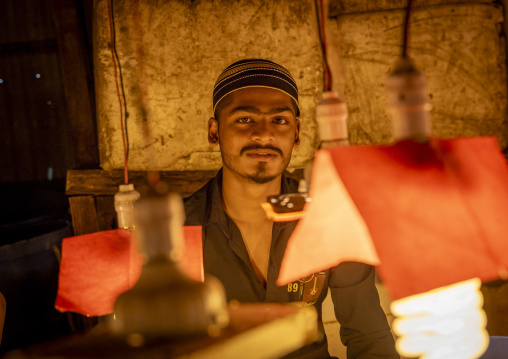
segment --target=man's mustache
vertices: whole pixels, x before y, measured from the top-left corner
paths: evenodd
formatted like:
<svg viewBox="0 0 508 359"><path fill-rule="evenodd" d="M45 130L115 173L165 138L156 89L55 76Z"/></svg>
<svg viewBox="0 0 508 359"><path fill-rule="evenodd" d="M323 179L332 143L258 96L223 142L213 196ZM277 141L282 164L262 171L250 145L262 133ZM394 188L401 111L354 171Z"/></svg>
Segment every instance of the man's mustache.
<svg viewBox="0 0 508 359"><path fill-rule="evenodd" d="M248 145L242 148L240 152L240 155L247 151L261 149L269 149L273 151L278 153L282 158L283 154L282 150L272 145L266 145L264 146L256 144L252 144L254 145Z"/></svg>

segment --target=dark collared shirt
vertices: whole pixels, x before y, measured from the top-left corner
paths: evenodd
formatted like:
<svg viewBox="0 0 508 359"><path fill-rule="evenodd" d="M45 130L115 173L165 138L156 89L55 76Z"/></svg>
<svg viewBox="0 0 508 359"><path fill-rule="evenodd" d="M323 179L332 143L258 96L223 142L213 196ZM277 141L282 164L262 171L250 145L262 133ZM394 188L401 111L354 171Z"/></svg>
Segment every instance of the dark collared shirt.
<svg viewBox="0 0 508 359"><path fill-rule="evenodd" d="M349 262L313 275L289 285L277 286L276 281L287 242L297 222L273 222L272 237L266 287L257 278L238 227L223 209L221 198L222 178L222 169L216 176L192 196L185 199L186 225L203 225L203 244L204 272L218 278L224 285L228 301L235 300L242 302L272 302L285 303L295 301L303 301L315 306L318 312L320 330L324 332L321 317L322 303L327 294L327 288L330 288L336 317L341 325L341 340L348 348L348 358L399 358L395 351L393 339L385 315L381 309L374 281L374 268L365 264ZM287 358L329 358L326 336L322 339L291 354ZM297 193L298 182L282 176L281 193ZM318 290L314 293L316 282Z"/></svg>

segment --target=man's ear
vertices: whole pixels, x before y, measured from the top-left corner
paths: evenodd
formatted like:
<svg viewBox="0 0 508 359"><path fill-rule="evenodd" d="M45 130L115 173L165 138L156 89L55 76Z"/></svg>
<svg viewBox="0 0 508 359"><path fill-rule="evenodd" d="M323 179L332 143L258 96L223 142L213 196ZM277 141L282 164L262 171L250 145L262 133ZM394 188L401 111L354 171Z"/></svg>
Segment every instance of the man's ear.
<svg viewBox="0 0 508 359"><path fill-rule="evenodd" d="M295 137L294 146L298 146L300 143L300 136L299 138L300 130L300 122L297 118L295 124Z"/></svg>
<svg viewBox="0 0 508 359"><path fill-rule="evenodd" d="M219 143L218 120L213 117L211 117L208 122L208 141L210 145L214 146L219 144Z"/></svg>

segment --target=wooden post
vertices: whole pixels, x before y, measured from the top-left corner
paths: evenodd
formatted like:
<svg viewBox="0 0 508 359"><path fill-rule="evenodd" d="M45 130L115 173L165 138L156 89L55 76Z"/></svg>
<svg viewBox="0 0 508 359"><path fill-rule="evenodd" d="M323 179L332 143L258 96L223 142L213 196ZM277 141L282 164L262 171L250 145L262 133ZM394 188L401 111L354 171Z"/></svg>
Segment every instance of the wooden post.
<svg viewBox="0 0 508 359"><path fill-rule="evenodd" d="M52 0L51 2L57 40L60 66L72 136L77 168L97 168L99 164L97 129L95 118L95 105L93 88L89 88L87 79L92 77L92 73L90 61L86 52L86 48L83 37L84 30L79 24L76 6L76 1L62 0Z"/></svg>
<svg viewBox="0 0 508 359"><path fill-rule="evenodd" d="M100 231L95 204L94 196L74 196L69 198L70 207L74 231L74 235L80 235L96 232Z"/></svg>

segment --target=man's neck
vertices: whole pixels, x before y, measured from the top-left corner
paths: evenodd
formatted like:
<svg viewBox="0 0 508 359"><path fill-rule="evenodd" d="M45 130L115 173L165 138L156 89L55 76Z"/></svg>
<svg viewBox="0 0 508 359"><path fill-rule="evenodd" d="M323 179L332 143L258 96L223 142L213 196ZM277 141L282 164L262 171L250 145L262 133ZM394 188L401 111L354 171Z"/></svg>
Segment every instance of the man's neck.
<svg viewBox="0 0 508 359"><path fill-rule="evenodd" d="M277 177L273 180L264 184L259 184L245 178L241 177L224 167L223 171L222 194L222 198L225 211L235 222L240 221L246 223L256 223L267 219L265 214L260 204L266 201L266 198L271 195L276 195L280 193L281 187L281 176Z"/></svg>

